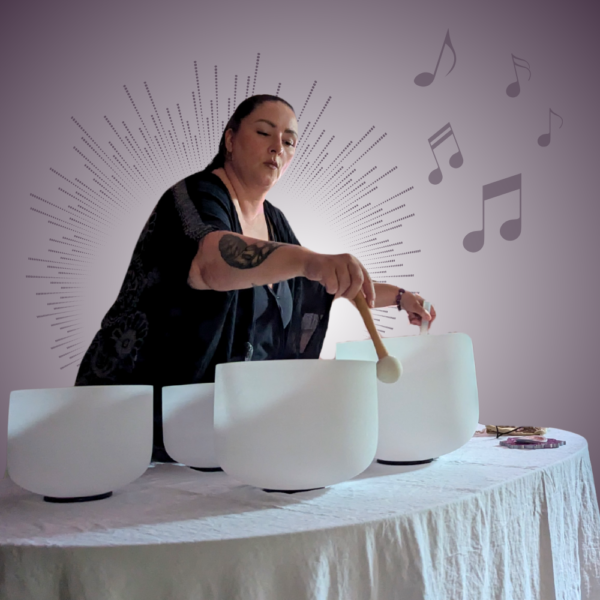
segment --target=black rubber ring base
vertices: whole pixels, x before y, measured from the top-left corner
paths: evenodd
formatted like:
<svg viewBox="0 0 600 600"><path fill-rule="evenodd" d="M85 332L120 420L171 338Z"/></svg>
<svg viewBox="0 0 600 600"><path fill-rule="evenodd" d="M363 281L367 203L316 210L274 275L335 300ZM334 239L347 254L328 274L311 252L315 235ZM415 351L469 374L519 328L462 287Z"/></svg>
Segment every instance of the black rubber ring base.
<svg viewBox="0 0 600 600"><path fill-rule="evenodd" d="M378 463L388 465L409 465L424 464L432 462L435 459L431 458L432 459L428 459L416 461L389 461L378 459L377 460Z"/></svg>
<svg viewBox="0 0 600 600"><path fill-rule="evenodd" d="M320 489L324 489L324 487L318 487L316 488L305 489L295 490L287 490L267 489L263 488L263 491L271 493L276 492L291 494L295 493L311 491Z"/></svg>
<svg viewBox="0 0 600 600"><path fill-rule="evenodd" d="M220 467L208 468L190 467L191 469L204 472L217 472L221 471L222 473L223 469Z"/></svg>
<svg viewBox="0 0 600 600"><path fill-rule="evenodd" d="M69 503L82 502L93 501L103 499L110 497L114 493L112 491L97 495L82 497L60 498L56 497L44 496L44 501L52 503Z"/></svg>

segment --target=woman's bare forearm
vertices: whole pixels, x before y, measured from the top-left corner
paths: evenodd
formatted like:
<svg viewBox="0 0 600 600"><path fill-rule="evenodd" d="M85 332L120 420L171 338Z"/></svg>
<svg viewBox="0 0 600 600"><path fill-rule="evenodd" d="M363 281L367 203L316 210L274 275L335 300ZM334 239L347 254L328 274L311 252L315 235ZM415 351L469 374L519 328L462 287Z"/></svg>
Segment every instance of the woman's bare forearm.
<svg viewBox="0 0 600 600"><path fill-rule="evenodd" d="M188 284L195 289L204 290L226 291L270 284L303 275L307 256L311 251L300 246L267 241L226 231L216 231L208 234L202 241L190 268Z"/></svg>
<svg viewBox="0 0 600 600"><path fill-rule="evenodd" d="M399 287L390 284L382 283L374 283L376 295L375 306L377 308L396 306L396 299Z"/></svg>
<svg viewBox="0 0 600 600"><path fill-rule="evenodd" d="M398 287L390 284L380 283L374 282L375 294L375 306L370 308L380 308L396 306L396 297L398 293ZM354 304L355 304L353 300L349 300Z"/></svg>

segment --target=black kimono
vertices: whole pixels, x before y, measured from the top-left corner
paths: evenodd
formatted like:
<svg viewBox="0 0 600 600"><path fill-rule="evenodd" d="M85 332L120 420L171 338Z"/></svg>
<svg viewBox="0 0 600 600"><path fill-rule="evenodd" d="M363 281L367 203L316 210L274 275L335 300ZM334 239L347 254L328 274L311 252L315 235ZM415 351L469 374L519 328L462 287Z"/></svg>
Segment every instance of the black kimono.
<svg viewBox="0 0 600 600"><path fill-rule="evenodd" d="M75 386L92 385L145 384L154 386L154 447L157 460L164 451L162 440L161 386L214 381L216 364L242 360L318 358L324 341L333 296L320 284L299 276L283 283L281 319L272 329L256 326L257 321L269 322L276 309L269 291L251 288L224 292L192 289L187 282L189 270L201 239L211 231L222 230L243 234L236 210L225 184L214 174L203 170L179 182L164 193L141 232L121 289L115 302L103 319L99 330L83 358L75 382ZM283 213L265 199L264 210L272 241L300 245ZM255 302L262 303L260 318L255 308ZM255 353L255 345L262 351Z"/></svg>

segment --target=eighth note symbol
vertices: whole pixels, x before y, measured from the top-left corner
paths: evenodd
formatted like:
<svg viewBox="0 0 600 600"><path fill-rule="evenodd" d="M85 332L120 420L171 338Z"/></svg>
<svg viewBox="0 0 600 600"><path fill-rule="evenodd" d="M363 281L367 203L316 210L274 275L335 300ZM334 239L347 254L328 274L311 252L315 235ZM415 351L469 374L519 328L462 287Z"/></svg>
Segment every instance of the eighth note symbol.
<svg viewBox="0 0 600 600"><path fill-rule="evenodd" d="M522 185L521 173L513 176L482 186L483 195L482 204L483 224L482 229L471 232L464 237L463 244L464 248L470 252L477 252L483 248L485 236L485 201L515 191L519 190L519 218L508 220L500 226L500 233L503 238L508 241L513 241L518 238L521 232L521 227L522 205L521 199L522 195Z"/></svg>
<svg viewBox="0 0 600 600"><path fill-rule="evenodd" d="M451 136L453 136L458 149L458 151L450 157L449 164L454 168L459 168L463 163L463 156L458 145L455 135L449 122L431 137L428 140L436 161L437 169L435 169L430 173L429 178L430 183L437 185L442 181L443 175L434 150L438 146Z"/></svg>
<svg viewBox="0 0 600 600"><path fill-rule="evenodd" d="M551 115L553 114L561 119L561 123L559 127L560 129L562 126L564 121L563 121L562 117L550 109L549 118L549 133L540 135L538 139L538 143L541 147L545 147L549 145L551 140Z"/></svg>
<svg viewBox="0 0 600 600"><path fill-rule="evenodd" d="M523 59L517 57L511 54L513 60L513 64L517 80L508 85L506 89L506 92L509 97L515 97L519 95L520 91L520 84L517 70L517 66L523 68L527 69L529 73L528 82L531 77L531 71L529 63ZM525 65L517 64L517 60L525 63Z"/></svg>
<svg viewBox="0 0 600 600"><path fill-rule="evenodd" d="M456 53L452 45L449 34L449 30L448 30L443 43L442 48L435 68L434 73L426 72L421 73L415 77L414 82L417 85L423 87L429 86L434 80L438 69L443 52L445 47L448 46L453 53L454 57L454 61L452 66L446 75L448 75L453 70L456 63Z"/></svg>

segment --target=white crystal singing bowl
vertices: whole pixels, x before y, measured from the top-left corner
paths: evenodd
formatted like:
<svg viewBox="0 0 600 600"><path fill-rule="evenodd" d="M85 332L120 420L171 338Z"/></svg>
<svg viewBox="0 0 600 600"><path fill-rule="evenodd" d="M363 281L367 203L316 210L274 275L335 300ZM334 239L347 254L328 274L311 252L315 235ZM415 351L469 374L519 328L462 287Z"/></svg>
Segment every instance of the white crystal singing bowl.
<svg viewBox="0 0 600 600"><path fill-rule="evenodd" d="M175 460L193 468L206 469L218 469L219 465L217 460L214 442L214 383L197 383L184 385L166 386L162 388L162 403L163 433L165 448L168 454Z"/></svg>
<svg viewBox="0 0 600 600"><path fill-rule="evenodd" d="M398 358L403 366L403 374L395 384L378 383L379 415L379 438L376 456L378 461L401 462L426 461L454 451L466 443L472 436L477 427L479 416L478 394L472 341L468 335L461 333L384 338L383 342L389 353ZM364 341L337 343L336 358L344 360L378 360L372 341Z"/></svg>
<svg viewBox="0 0 600 600"><path fill-rule="evenodd" d="M97 496L106 497L114 490L130 483L142 475L150 464L152 449L153 421L153 387L144 385L87 386L64 388L24 390L13 391L10 396L8 427L8 474L15 483L25 489L54 501L93 499Z"/></svg>
<svg viewBox="0 0 600 600"><path fill-rule="evenodd" d="M377 389L375 364L367 361L301 360L239 362L216 365L214 422L216 451L219 464L226 473L246 484L273 490L302 490L328 486L350 479L365 470L373 461L377 444Z"/></svg>

